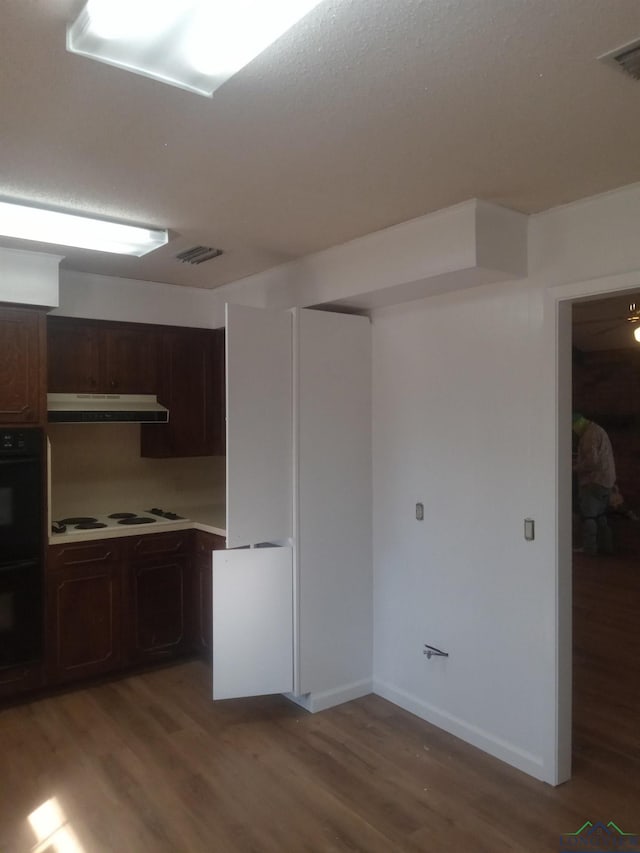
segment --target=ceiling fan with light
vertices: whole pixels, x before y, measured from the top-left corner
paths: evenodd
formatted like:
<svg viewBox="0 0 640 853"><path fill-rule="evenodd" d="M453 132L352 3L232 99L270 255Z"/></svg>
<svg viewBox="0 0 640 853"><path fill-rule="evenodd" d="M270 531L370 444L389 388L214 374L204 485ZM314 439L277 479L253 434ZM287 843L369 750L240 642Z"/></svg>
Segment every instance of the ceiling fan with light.
<svg viewBox="0 0 640 853"><path fill-rule="evenodd" d="M628 304L628 311L623 314L615 315L604 313L594 316L587 309L588 303L585 303L584 317L581 315L579 306L574 306L574 327L581 327L590 326L595 327L590 331L582 330L583 334L593 337L601 336L617 332L620 336L624 336L625 344L631 339L626 334L626 329L630 330L633 339L640 344L640 296L632 299Z"/></svg>

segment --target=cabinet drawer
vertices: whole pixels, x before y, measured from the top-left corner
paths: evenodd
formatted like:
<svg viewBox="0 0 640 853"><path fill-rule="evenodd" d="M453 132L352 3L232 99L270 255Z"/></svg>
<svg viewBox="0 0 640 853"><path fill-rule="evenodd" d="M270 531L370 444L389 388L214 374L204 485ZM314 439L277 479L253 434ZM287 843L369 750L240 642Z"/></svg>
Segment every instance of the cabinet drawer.
<svg viewBox="0 0 640 853"><path fill-rule="evenodd" d="M175 532L151 534L129 538L127 544L129 559L134 562L143 561L163 555L172 555L187 554L189 550L190 536L189 531L181 532Z"/></svg>
<svg viewBox="0 0 640 853"><path fill-rule="evenodd" d="M97 566L104 564L116 562L121 559L121 546L119 540L96 540L84 543L73 543L48 546L48 570L53 571L81 566L87 568L95 564Z"/></svg>

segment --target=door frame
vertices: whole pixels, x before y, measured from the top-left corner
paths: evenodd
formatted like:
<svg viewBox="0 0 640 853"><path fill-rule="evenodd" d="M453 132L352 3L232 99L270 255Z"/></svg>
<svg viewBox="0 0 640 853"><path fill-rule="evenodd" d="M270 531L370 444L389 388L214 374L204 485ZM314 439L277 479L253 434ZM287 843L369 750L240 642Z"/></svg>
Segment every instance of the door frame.
<svg viewBox="0 0 640 853"><path fill-rule="evenodd" d="M572 744L572 544L571 467L566 463L571 457L571 432L569 428L572 404L572 363L571 358L572 340L571 305L577 300L610 296L640 287L640 269L626 273L548 287L545 296L545 344L554 355L555 423L554 427L555 479L554 498L556 527L555 546L556 629L555 644L555 749L550 761L552 784L559 784L571 778Z"/></svg>

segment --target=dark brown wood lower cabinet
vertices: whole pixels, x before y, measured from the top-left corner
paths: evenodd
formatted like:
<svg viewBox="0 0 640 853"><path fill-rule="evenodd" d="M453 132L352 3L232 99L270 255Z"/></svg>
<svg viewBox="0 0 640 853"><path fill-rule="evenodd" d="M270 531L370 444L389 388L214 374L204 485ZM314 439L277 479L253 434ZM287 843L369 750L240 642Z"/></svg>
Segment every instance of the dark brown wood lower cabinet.
<svg viewBox="0 0 640 853"><path fill-rule="evenodd" d="M169 660L194 652L210 658L212 628L211 551L226 547L223 537L200 532L180 531L49 546L46 586L47 613L46 664L47 681L52 685L79 680L133 666ZM4 688L0 681L0 696L30 688ZM15 679L28 677L16 672Z"/></svg>
<svg viewBox="0 0 640 853"><path fill-rule="evenodd" d="M132 663L173 657L189 650L189 630L190 614L187 609L191 598L191 574L187 558L175 558L156 561L146 565L132 566L130 572L131 595L129 619L130 627L130 640L127 651L127 659Z"/></svg>
<svg viewBox="0 0 640 853"><path fill-rule="evenodd" d="M46 655L48 682L55 683L75 680L114 671L122 666L122 567L118 545L106 541L53 547L50 551L46 586L47 618Z"/></svg>
<svg viewBox="0 0 640 853"><path fill-rule="evenodd" d="M225 549L225 539L220 536L196 530L194 543L195 595L194 610L195 620L194 646L201 656L210 661L212 654L212 551Z"/></svg>
<svg viewBox="0 0 640 853"><path fill-rule="evenodd" d="M126 538L128 593L128 606L126 611L127 631L127 662L134 663L166 659L190 651L190 627L193 621L191 610L193 576L191 554L192 535L190 531L153 534Z"/></svg>

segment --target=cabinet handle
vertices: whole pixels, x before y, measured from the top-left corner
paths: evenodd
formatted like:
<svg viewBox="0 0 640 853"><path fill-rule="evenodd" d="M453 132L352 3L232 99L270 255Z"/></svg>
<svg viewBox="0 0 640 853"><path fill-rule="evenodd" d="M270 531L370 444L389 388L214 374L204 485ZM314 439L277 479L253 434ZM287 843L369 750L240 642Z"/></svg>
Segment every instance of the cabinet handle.
<svg viewBox="0 0 640 853"><path fill-rule="evenodd" d="M62 562L62 566L70 566L103 563L113 559L113 552L110 551L101 556L83 559L71 560L67 559Z"/></svg>

